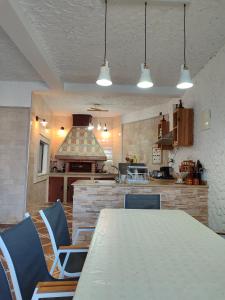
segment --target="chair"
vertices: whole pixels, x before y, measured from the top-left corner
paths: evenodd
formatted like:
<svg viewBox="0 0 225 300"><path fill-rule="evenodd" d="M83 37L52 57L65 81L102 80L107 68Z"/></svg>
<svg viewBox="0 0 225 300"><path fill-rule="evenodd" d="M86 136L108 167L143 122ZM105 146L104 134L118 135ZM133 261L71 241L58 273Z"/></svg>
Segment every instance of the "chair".
<svg viewBox="0 0 225 300"><path fill-rule="evenodd" d="M129 209L159 209L161 208L160 195L158 194L127 194L125 195L124 204L124 208Z"/></svg>
<svg viewBox="0 0 225 300"><path fill-rule="evenodd" d="M60 279L53 278L49 273L47 267L42 247L36 228L30 217L28 217L13 227L5 231L0 234L0 247L8 266L10 273L14 290L16 296L16 300L30 300L59 298L66 299L72 299L77 285L77 281L67 281Z"/></svg>
<svg viewBox="0 0 225 300"><path fill-rule="evenodd" d="M12 297L8 281L6 276L5 271L2 264L1 263L0 261L0 300L12 300Z"/></svg>
<svg viewBox="0 0 225 300"><path fill-rule="evenodd" d="M89 247L89 245L85 244L79 244L71 245L71 241L67 221L66 216L62 205L60 201L57 201L54 205L39 212L44 222L46 227L49 234L55 257L50 273L51 274L53 273L57 265L60 271L60 278L67 276L69 277L80 276L86 257ZM95 227L79 227L76 234L75 238L77 239L80 232L85 231L93 231Z"/></svg>

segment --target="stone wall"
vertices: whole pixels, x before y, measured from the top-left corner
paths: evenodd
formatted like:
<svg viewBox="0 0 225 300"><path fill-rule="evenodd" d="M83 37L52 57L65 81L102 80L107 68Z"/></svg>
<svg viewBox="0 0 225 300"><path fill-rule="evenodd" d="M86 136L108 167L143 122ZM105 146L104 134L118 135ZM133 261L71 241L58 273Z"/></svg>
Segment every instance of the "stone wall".
<svg viewBox="0 0 225 300"><path fill-rule="evenodd" d="M0 107L0 118L1 122L0 131L0 224L9 224L16 223L22 219L25 212L26 195L27 173L28 149L29 124L30 116L30 110L27 108Z"/></svg>
<svg viewBox="0 0 225 300"><path fill-rule="evenodd" d="M154 117L156 118L151 118L130 123L123 124L123 129L122 133L123 137L123 161L127 155L137 155L138 162L142 162L146 163L150 170L158 169L162 166L168 165L168 151L162 151L162 163L157 165L152 163L152 149L154 144L158 139L158 125L162 117Z"/></svg>
<svg viewBox="0 0 225 300"><path fill-rule="evenodd" d="M144 186L122 185L118 184L112 185L104 185L98 184L86 185L79 185L79 182L74 188L73 213L74 231L75 233L78 226L91 226L95 225L101 209L108 208L124 208L124 198L125 194L161 194L161 209L174 209L183 210L204 224L208 225L208 188L203 186L188 186L182 185L182 186L174 184L172 185L153 185L155 184Z"/></svg>

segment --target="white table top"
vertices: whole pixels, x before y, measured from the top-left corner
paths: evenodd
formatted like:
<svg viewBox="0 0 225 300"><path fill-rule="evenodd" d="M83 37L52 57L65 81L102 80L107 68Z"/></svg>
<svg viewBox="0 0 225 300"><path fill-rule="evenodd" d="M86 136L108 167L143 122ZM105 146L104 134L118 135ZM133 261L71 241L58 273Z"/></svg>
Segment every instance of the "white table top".
<svg viewBox="0 0 225 300"><path fill-rule="evenodd" d="M101 212L86 261L74 296L74 300L207 300L225 300L225 241L203 225L182 211L164 210L136 210L114 209L106 209Z"/></svg>

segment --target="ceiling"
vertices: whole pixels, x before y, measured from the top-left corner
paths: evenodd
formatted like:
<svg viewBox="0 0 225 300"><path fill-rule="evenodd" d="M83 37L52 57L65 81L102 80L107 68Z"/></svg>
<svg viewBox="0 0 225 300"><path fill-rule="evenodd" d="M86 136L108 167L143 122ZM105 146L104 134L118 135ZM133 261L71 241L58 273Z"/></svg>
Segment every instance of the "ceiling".
<svg viewBox="0 0 225 300"><path fill-rule="evenodd" d="M136 96L128 95L130 96L120 95L106 95L82 94L78 94L63 92L43 92L39 94L49 107L55 115L60 116L71 116L72 113L90 114L94 117L114 117L119 115L123 115L130 112L140 110L155 105L165 103L169 100L164 97L150 96ZM100 104L100 107L109 110L108 112L88 112L87 110L90 106L94 106L95 103Z"/></svg>
<svg viewBox="0 0 225 300"><path fill-rule="evenodd" d="M15 45L0 26L0 70L1 68L0 76L0 80L24 81L41 81L41 78L32 66L20 52Z"/></svg>
<svg viewBox="0 0 225 300"><path fill-rule="evenodd" d="M62 1L50 0L17 0L15 4L26 18L30 26L26 26L38 33L40 49L44 49L47 59L54 65L55 70L62 82L95 83L103 57L104 0L66 0ZM138 81L140 63L143 62L143 1L109 0L108 33L108 58L111 66L113 82L117 84L129 84L133 85ZM148 10L148 56L153 78L157 86L174 86L178 80L180 66L182 62L182 27L183 19L182 5L153 5ZM225 20L224 16L225 0L191 0L187 15L188 62L193 77L225 43ZM1 67L0 80L42 80L33 67L29 64L24 56L2 30L0 30L0 63ZM4 29L8 29L7 25Z"/></svg>
<svg viewBox="0 0 225 300"><path fill-rule="evenodd" d="M148 95L139 89L135 89L135 85L139 78L140 72L140 65L143 61L144 27L144 0L108 0L108 59L110 63L113 82L112 89L97 89L95 83L101 65L103 61L104 38L104 0L65 0L61 1L53 0L0 0L0 80L35 81L44 81L50 88L62 90L64 84L67 93L48 93L44 95L53 111L58 114L85 113L89 106L98 103L110 110L105 116L112 116L138 110L168 101L167 97L175 97L177 90L173 88L177 83L183 58L183 5L161 5L151 4L148 8L148 21L147 38L148 61L156 87L147 91ZM225 20L224 16L225 0L191 0L187 13L187 61L193 77L197 74L225 43ZM71 84L75 88L68 88ZM122 90L123 96L119 95Z"/></svg>

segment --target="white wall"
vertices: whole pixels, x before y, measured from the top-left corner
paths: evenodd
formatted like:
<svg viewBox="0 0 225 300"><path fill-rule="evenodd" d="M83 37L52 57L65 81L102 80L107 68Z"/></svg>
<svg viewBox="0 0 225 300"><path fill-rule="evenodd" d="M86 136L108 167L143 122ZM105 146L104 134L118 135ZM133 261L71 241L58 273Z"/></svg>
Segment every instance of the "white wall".
<svg viewBox="0 0 225 300"><path fill-rule="evenodd" d="M193 107L195 116L194 133L194 146L192 147L180 149L175 158L176 163L175 166L177 168L182 160L187 159L191 159L195 160L200 159L207 171L207 177L209 185L209 223L210 227L216 230L225 232L225 66L225 46L219 52L201 71L194 80L195 84L194 88L188 91L184 94L183 101L185 107ZM205 110L210 108L212 117L211 122L211 129L207 130L201 130L201 111Z"/></svg>
<svg viewBox="0 0 225 300"><path fill-rule="evenodd" d="M1 122L0 131L0 224L16 223L22 220L25 210L27 179L27 169L28 147L28 139L30 116L30 110L27 108L0 107L0 118Z"/></svg>
<svg viewBox="0 0 225 300"><path fill-rule="evenodd" d="M45 90L48 88L43 83L35 82L27 82L7 81L0 81L0 106L15 107L31 107L31 101L32 91L39 90Z"/></svg>
<svg viewBox="0 0 225 300"><path fill-rule="evenodd" d="M130 123L138 121L140 121L157 117L161 111L164 115L168 114L170 112L171 106L169 102L170 101L172 102L173 100L166 98L165 99L165 103L146 108L146 109L141 110L129 113L126 114L122 116L121 120L122 124Z"/></svg>

